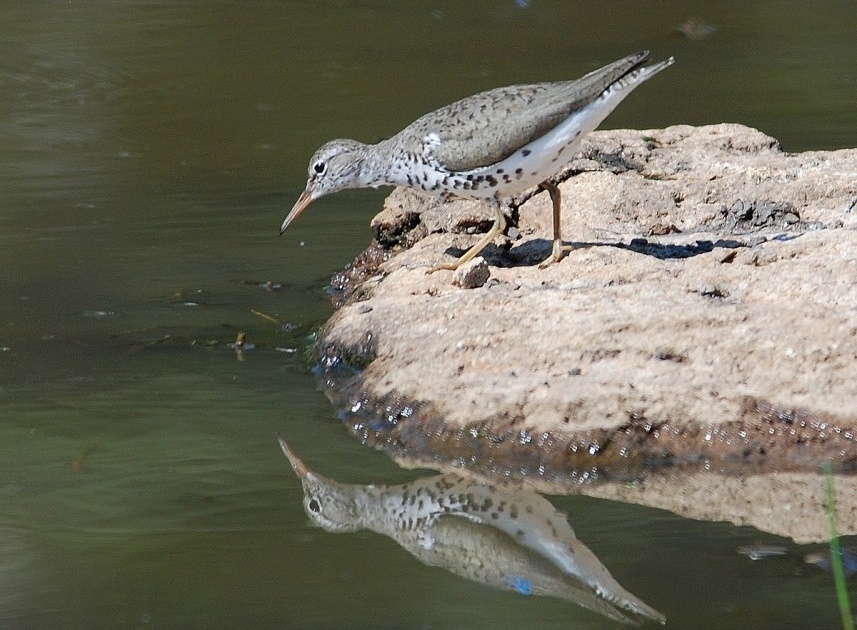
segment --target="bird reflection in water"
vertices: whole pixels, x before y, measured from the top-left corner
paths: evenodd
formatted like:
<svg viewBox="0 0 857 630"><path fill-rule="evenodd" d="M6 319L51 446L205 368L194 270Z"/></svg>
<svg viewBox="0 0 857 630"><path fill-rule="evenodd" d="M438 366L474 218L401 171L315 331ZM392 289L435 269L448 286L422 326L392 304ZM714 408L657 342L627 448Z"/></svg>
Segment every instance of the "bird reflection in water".
<svg viewBox="0 0 857 630"><path fill-rule="evenodd" d="M458 575L477 582L527 595L551 596L570 601L617 621L635 625L644 617L664 624L665 617L622 587L590 550L577 539L565 516L543 497L533 492L496 487L454 475L441 475L424 478L405 484L386 486L343 484L314 473L295 455L283 438L278 437L282 449L302 483L305 509L313 523L328 531L349 532L368 529L391 538L425 564L444 568Z"/></svg>

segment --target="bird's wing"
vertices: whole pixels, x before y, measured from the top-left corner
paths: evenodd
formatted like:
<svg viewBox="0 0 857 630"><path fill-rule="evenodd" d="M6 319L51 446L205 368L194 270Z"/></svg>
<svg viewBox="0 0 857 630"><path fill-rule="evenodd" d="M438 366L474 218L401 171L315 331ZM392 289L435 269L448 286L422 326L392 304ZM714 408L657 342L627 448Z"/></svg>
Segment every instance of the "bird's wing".
<svg viewBox="0 0 857 630"><path fill-rule="evenodd" d="M607 87L641 64L649 55L644 51L617 61L573 81L510 86L491 90L461 100L425 115L401 132L419 142L432 135L435 139L432 154L449 171L466 171L494 164L508 157L518 149L540 137L564 120L572 113L596 99Z"/></svg>
<svg viewBox="0 0 857 630"><path fill-rule="evenodd" d="M442 516L433 524L432 533L435 543L430 550L423 548L407 549L428 565L441 567L467 579L523 594L559 597L587 608L619 622L636 625L636 621L622 613L616 604L599 596L593 589L579 580L562 572L547 560L518 542L515 537L480 521L449 516Z"/></svg>
<svg viewBox="0 0 857 630"><path fill-rule="evenodd" d="M465 496L470 498L456 510L446 512L450 516L458 516L499 530L510 536L520 545L533 551L567 575L572 576L591 587L600 596L626 609L646 617L663 622L663 615L623 588L588 547L577 538L565 515L561 513L545 498L535 493L496 489L483 495L471 486Z"/></svg>

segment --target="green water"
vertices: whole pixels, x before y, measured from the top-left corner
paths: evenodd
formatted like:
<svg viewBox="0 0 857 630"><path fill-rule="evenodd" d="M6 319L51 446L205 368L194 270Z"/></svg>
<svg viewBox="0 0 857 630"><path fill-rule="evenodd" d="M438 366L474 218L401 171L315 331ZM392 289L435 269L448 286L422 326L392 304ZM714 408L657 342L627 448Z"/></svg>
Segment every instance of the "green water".
<svg viewBox="0 0 857 630"><path fill-rule="evenodd" d="M139 1L63 2L5 0L0 12L0 628L281 628L612 627L612 623L565 603L500 593L419 564L389 540L365 533L333 535L309 527L300 505L301 490L273 437L280 430L312 467L343 481L386 483L415 477L346 436L303 358L312 334L332 313L324 289L330 277L369 243L369 223L384 195L371 191L344 193L317 203L281 238L276 229L302 188L309 154L325 140L345 134L369 141L389 135L425 111L481 89L509 83L573 77L639 48L650 47L656 60L674 53L677 64L634 94L609 120L607 126L657 127L677 123L743 122L776 136L789 151L857 146L857 49L852 42L857 6L852 0L643 4L636 2L411 2ZM737 545L779 541L754 530L688 521L657 511L576 497L557 497L581 538L627 588L666 614L671 628L775 628L834 627L837 613L831 578L803 566L798 546L789 558L754 563L735 553ZM713 37L693 42L673 32L688 17L718 26ZM240 358L230 346L242 330L255 347Z"/></svg>

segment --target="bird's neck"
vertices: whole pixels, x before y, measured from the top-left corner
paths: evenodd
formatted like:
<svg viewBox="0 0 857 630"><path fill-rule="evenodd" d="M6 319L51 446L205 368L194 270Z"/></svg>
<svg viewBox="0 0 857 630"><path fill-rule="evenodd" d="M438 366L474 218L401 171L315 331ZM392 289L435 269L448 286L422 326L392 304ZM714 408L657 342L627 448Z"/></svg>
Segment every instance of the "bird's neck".
<svg viewBox="0 0 857 630"><path fill-rule="evenodd" d="M373 144L364 145L357 167L362 187L396 186L402 184L395 175L395 169L391 166L396 162L392 158L392 147L389 139Z"/></svg>
<svg viewBox="0 0 857 630"><path fill-rule="evenodd" d="M371 146L370 158L376 161L372 163L375 170L383 176L383 185L402 186L416 189L431 190L436 180L443 177L446 173L437 171L426 159L422 154L418 154L408 148L403 147L398 137L394 137Z"/></svg>

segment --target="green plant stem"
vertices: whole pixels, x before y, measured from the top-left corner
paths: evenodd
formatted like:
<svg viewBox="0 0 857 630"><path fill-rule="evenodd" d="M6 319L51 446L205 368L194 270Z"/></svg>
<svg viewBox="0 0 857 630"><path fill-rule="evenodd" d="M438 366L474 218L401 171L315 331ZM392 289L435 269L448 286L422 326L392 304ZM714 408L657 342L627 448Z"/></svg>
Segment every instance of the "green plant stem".
<svg viewBox="0 0 857 630"><path fill-rule="evenodd" d="M854 630L854 621L851 611L842 559L836 516L834 483L831 463L827 462L824 466L826 497L826 506L829 520L831 564L835 583L838 602L844 630Z"/></svg>

